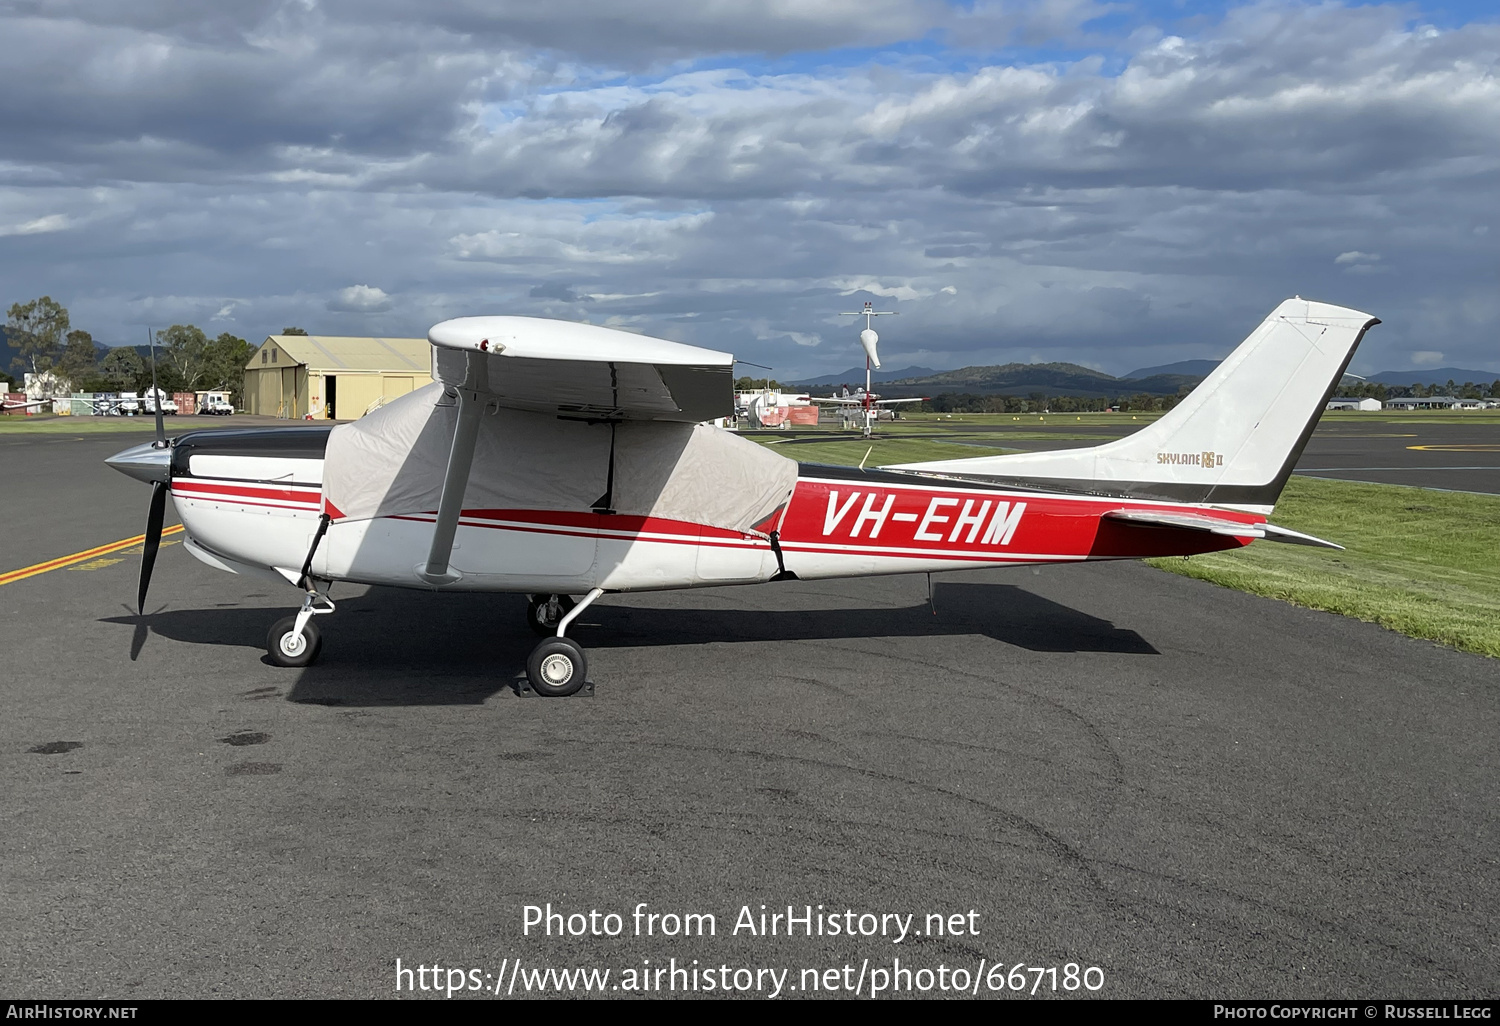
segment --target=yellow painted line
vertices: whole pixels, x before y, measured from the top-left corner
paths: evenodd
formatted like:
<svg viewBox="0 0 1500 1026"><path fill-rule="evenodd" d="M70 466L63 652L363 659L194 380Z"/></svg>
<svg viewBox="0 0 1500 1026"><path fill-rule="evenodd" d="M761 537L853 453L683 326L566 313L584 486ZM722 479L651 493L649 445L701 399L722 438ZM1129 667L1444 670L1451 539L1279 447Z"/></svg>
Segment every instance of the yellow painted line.
<svg viewBox="0 0 1500 1026"><path fill-rule="evenodd" d="M1500 452L1500 444L1480 443L1476 444L1429 444L1406 446L1410 450L1449 452Z"/></svg>
<svg viewBox="0 0 1500 1026"><path fill-rule="evenodd" d="M145 543L144 534L23 568L0 574L0 586L11 583L102 556ZM163 537L179 533L184 529L180 524L165 528L162 533Z"/></svg>
<svg viewBox="0 0 1500 1026"><path fill-rule="evenodd" d="M125 561L124 556L107 556L72 565L68 568L73 572L103 569Z"/></svg>

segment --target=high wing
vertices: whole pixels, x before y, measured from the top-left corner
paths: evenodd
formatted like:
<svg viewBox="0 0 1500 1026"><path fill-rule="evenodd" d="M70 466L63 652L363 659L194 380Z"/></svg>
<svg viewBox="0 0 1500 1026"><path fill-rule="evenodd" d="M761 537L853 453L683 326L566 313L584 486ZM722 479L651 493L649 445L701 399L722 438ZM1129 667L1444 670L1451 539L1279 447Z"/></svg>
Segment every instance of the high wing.
<svg viewBox="0 0 1500 1026"><path fill-rule="evenodd" d="M803 398L807 401L815 403L826 403L844 405L865 406L865 400L863 396L837 397L821 397L807 396ZM913 397L909 398L880 399L874 398L870 400L871 405L881 405L927 401L929 397Z"/></svg>
<svg viewBox="0 0 1500 1026"><path fill-rule="evenodd" d="M1146 509L1122 509L1103 513L1104 518L1134 526L1196 530L1232 537L1258 539L1342 550L1343 546L1266 522L1250 522L1204 513L1170 512Z"/></svg>
<svg viewBox="0 0 1500 1026"><path fill-rule="evenodd" d="M476 357L483 370L484 385L478 389L499 406L597 419L646 419L694 423L734 415L733 355L593 325L517 316L462 317L436 324L427 335L434 348L434 378L457 387L468 381Z"/></svg>
<svg viewBox="0 0 1500 1026"><path fill-rule="evenodd" d="M435 586L457 579L450 566L453 543L474 455L481 412L491 405L590 420L656 420L694 423L734 414L733 355L592 325L519 316L488 316L451 319L432 326L427 336L433 347L434 378L449 388L459 407L428 558L417 572Z"/></svg>

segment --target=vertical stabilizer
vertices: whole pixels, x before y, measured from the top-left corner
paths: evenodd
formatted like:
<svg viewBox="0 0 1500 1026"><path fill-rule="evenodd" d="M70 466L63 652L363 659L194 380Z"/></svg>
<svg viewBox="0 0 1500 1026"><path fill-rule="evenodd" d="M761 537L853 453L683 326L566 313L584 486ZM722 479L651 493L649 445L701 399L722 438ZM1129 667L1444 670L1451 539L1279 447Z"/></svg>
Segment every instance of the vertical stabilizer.
<svg viewBox="0 0 1500 1026"><path fill-rule="evenodd" d="M1128 437L1091 448L909 464L885 468L1104 495L1250 507L1266 511L1273 506L1364 333L1379 320L1359 311L1294 298L1284 302L1172 411Z"/></svg>

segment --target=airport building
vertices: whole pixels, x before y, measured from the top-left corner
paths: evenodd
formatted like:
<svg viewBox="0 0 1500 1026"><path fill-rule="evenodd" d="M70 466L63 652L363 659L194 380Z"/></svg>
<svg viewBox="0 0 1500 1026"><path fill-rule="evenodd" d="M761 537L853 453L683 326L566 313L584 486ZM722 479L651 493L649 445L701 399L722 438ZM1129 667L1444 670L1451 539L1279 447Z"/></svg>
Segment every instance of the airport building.
<svg viewBox="0 0 1500 1026"><path fill-rule="evenodd" d="M1361 398L1337 398L1329 400L1326 409L1331 410L1342 410L1340 409L1367 411L1377 411L1383 408L1382 402L1378 399L1369 397Z"/></svg>
<svg viewBox="0 0 1500 1026"><path fill-rule="evenodd" d="M398 338L272 335L259 347L246 367L244 388L245 412L289 419L356 419L387 402L431 382L431 346L425 338Z"/></svg>
<svg viewBox="0 0 1500 1026"><path fill-rule="evenodd" d="M1402 397L1386 400L1383 408L1390 409L1412 410L1425 409L1452 409L1460 404L1460 400L1450 396L1434 396L1430 397Z"/></svg>

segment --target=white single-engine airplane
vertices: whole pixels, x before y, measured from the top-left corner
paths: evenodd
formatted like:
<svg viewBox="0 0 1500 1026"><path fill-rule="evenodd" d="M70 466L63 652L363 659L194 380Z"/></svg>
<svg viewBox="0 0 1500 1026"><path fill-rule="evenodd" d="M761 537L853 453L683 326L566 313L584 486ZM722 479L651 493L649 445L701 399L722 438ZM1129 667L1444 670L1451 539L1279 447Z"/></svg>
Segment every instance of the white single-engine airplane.
<svg viewBox="0 0 1500 1026"><path fill-rule="evenodd" d="M586 655L566 631L587 605L612 592L1190 554L1235 548L1262 539L1339 548L1266 521L1326 402L1374 317L1296 297L1283 303L1175 409L1130 436L1091 448L906 464L875 469L804 465L702 422L733 413L733 356L596 326L524 317L471 317L445 321L430 329L435 381L356 421L332 427L199 431L146 443L112 456L109 465L154 486L137 598L142 611L170 491L186 531L186 549L220 570L284 580L306 592L300 612L275 624L267 641L271 660L283 666L307 666L320 652L315 615L334 611L327 590L336 581L437 590L527 593L531 626L546 636L527 661L529 683L539 695L571 695L586 681Z"/></svg>

